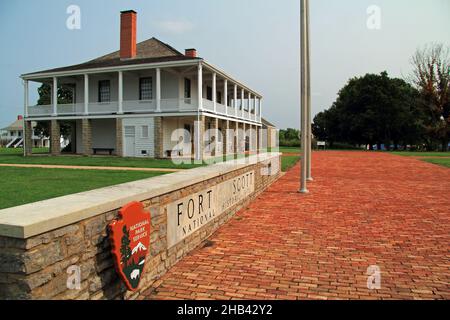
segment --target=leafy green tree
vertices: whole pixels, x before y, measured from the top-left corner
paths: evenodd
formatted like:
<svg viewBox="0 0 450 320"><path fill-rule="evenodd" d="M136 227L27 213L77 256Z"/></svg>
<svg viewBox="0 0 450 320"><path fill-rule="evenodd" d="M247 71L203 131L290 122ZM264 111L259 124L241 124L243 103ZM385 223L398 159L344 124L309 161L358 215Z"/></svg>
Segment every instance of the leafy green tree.
<svg viewBox="0 0 450 320"><path fill-rule="evenodd" d="M74 85L69 84L59 85L57 95L58 104L67 104L74 103ZM43 83L38 89L39 98L37 104L40 105L51 105L51 98L52 92L51 87L48 83Z"/></svg>
<svg viewBox="0 0 450 320"><path fill-rule="evenodd" d="M312 132L314 136L317 140L324 141L328 142L328 145L332 148L335 142L343 141L340 136L341 134L340 123L341 125L339 114L334 104L329 110L318 113L315 117L313 121L312 128Z"/></svg>
<svg viewBox="0 0 450 320"><path fill-rule="evenodd" d="M300 146L300 131L297 129L289 128L285 130L283 130L283 129L279 131L279 136L280 146L290 146L288 147Z"/></svg>
<svg viewBox="0 0 450 320"><path fill-rule="evenodd" d="M62 85L58 87L58 104L67 104L74 103L74 85ZM51 105L51 99L52 91L50 85L44 82L38 89L38 93L39 97L37 103L39 105ZM38 136L42 137L46 137L50 136L50 123L47 121L38 121L35 126L34 133ZM60 131L62 136L66 138L70 135L71 131L71 126L69 123L61 122L60 125Z"/></svg>
<svg viewBox="0 0 450 320"><path fill-rule="evenodd" d="M401 79L391 79L385 71L380 74L366 74L365 76L352 78L339 92L337 100L333 104L330 109L318 114L315 118L312 130L317 138L327 140L331 145L335 142L348 143L354 145L378 145L385 144L388 148L391 144L410 143L420 138L421 125L420 121L421 117L416 104L417 90Z"/></svg>

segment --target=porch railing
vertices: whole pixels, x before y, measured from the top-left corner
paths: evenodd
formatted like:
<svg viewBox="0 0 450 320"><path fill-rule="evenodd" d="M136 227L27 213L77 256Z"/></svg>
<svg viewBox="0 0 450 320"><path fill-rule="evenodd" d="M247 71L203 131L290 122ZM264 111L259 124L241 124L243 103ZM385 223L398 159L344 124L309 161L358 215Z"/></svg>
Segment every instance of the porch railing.
<svg viewBox="0 0 450 320"><path fill-rule="evenodd" d="M76 103L74 104L58 104L57 107L57 114L64 115L80 114L84 112L84 104L82 103Z"/></svg>
<svg viewBox="0 0 450 320"><path fill-rule="evenodd" d="M194 112L198 110L198 99L184 98L181 99L175 98L173 99L161 99L159 104L160 106L160 112ZM157 100L124 100L122 103L122 113L157 113ZM119 113L119 105L117 101L109 102L92 102L88 104L88 114L98 115L103 114L115 114ZM237 113L234 107L226 106L216 102L216 113L233 117L237 116L239 118L247 120L259 120L259 116L246 110L243 111L238 108ZM58 115L84 115L85 107L84 103L74 103L72 104L58 104L56 110ZM37 105L27 107L28 117L45 117L53 115L53 105ZM208 111L214 112L214 102L207 99L203 99L203 108Z"/></svg>
<svg viewBox="0 0 450 320"><path fill-rule="evenodd" d="M225 105L218 103L216 103L216 112L217 112L221 114L226 114L226 112L227 110Z"/></svg>
<svg viewBox="0 0 450 320"><path fill-rule="evenodd" d="M135 112L139 113L152 112L156 111L156 101L154 100L124 100L122 105L123 109L123 112L127 113L128 112Z"/></svg>
<svg viewBox="0 0 450 320"><path fill-rule="evenodd" d="M97 103L89 103L89 113L96 114L102 114L117 113L118 111L118 102L101 102Z"/></svg>
<svg viewBox="0 0 450 320"><path fill-rule="evenodd" d="M29 106L27 111L29 116L47 116L52 114L53 112L53 106L51 105L37 105L35 106Z"/></svg>

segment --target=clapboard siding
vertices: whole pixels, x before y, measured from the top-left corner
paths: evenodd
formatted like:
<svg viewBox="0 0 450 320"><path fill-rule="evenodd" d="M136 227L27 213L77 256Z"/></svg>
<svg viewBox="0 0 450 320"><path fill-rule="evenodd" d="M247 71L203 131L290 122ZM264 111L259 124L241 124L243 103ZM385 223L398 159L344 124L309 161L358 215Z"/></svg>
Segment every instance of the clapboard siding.
<svg viewBox="0 0 450 320"><path fill-rule="evenodd" d="M155 156L154 129L154 118L150 117L148 118L129 118L123 119L122 126L123 124L123 132L125 132L125 126L135 126L135 156L140 157L144 156L153 157ZM143 138L143 126L148 126L148 138ZM126 139L124 136L124 150L126 150ZM147 150L147 155L142 155L142 150ZM126 157L130 155L125 154Z"/></svg>

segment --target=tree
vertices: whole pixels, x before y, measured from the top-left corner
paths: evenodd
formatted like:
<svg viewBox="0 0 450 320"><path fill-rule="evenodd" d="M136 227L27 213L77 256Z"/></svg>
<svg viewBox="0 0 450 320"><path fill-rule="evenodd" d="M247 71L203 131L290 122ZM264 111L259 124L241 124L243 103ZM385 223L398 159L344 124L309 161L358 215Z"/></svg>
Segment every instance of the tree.
<svg viewBox="0 0 450 320"><path fill-rule="evenodd" d="M69 84L59 85L57 95L58 104L67 104L74 103L74 85ZM40 105L51 105L51 98L52 92L51 87L48 83L43 83L38 89L39 98L37 104Z"/></svg>
<svg viewBox="0 0 450 320"><path fill-rule="evenodd" d="M314 118L313 132L316 137L326 140L331 144L335 142L341 142L356 145L368 144L371 146L376 144L380 147L383 143L389 148L390 144L409 143L419 137L421 129L420 116L416 106L417 91L402 79L390 79L386 71L379 74L367 74L362 77L352 78L339 92L338 97L329 110L320 113Z"/></svg>
<svg viewBox="0 0 450 320"><path fill-rule="evenodd" d="M58 87L58 94L57 92L58 100L58 104L69 104L74 102L74 85L62 85ZM39 99L38 97L37 105L51 105L51 97L52 91L50 85L44 82L38 89ZM34 129L35 134L40 137L46 137L50 136L50 126L48 121L38 121ZM66 138L70 135L71 129L71 125L66 123L62 122L60 124L60 131L62 136Z"/></svg>
<svg viewBox="0 0 450 320"><path fill-rule="evenodd" d="M131 257L132 253L130 246L129 231L128 231L126 226L124 226L123 229L123 235L121 241L121 246L120 250L121 256L121 261L125 269L127 267L129 258Z"/></svg>
<svg viewBox="0 0 450 320"><path fill-rule="evenodd" d="M418 49L412 58L413 72L411 79L412 84L420 91L419 105L424 115L425 125L427 136L427 144L429 149L434 149L435 143L440 143L443 151L447 150L450 137L450 47L445 47L441 44L431 44Z"/></svg>
<svg viewBox="0 0 450 320"><path fill-rule="evenodd" d="M329 110L318 113L313 120L312 128L312 132L314 136L317 140L323 141L327 141L331 149L336 141L343 141L340 137L340 121L339 114L336 110L335 104Z"/></svg>
<svg viewBox="0 0 450 320"><path fill-rule="evenodd" d="M291 147L296 146L300 146L300 131L297 129L289 128L285 130L283 130L283 129L279 131L279 137L280 145L283 146L287 146Z"/></svg>

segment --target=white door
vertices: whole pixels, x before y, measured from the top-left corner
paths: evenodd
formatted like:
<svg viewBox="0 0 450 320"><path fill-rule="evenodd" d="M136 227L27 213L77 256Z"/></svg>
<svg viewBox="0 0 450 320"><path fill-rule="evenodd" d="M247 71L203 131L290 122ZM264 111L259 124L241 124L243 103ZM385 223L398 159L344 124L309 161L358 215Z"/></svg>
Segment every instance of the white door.
<svg viewBox="0 0 450 320"><path fill-rule="evenodd" d="M124 127L125 139L125 156L128 157L135 157L135 126L126 126Z"/></svg>

